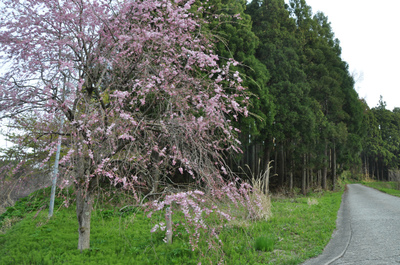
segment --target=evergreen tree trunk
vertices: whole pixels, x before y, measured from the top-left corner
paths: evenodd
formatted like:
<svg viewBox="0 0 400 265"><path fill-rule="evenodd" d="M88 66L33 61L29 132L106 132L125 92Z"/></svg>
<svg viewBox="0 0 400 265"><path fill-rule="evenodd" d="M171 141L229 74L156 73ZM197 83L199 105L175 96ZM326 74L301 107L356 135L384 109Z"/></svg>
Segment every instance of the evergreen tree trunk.
<svg viewBox="0 0 400 265"><path fill-rule="evenodd" d="M280 173L280 183L281 187L283 187L285 179L285 175L284 177L285 171L285 163L284 148L282 143L280 150L280 158L281 162Z"/></svg>
<svg viewBox="0 0 400 265"><path fill-rule="evenodd" d="M336 153L335 142L333 143L332 158L332 191L336 190L335 189L336 183Z"/></svg>
<svg viewBox="0 0 400 265"><path fill-rule="evenodd" d="M376 174L375 173L375 169L376 163L374 160L371 164L372 169L371 170L372 175L371 178L374 179Z"/></svg>
<svg viewBox="0 0 400 265"><path fill-rule="evenodd" d="M306 175L307 177L306 173L307 169L306 171L306 155L303 155L303 166L302 181L301 190L303 195L306 195Z"/></svg>
<svg viewBox="0 0 400 265"><path fill-rule="evenodd" d="M269 142L266 142L264 146L264 155L263 162L264 160L263 171L264 171L268 170L270 158L271 150Z"/></svg>
<svg viewBox="0 0 400 265"><path fill-rule="evenodd" d="M379 161L376 161L375 165L376 163L376 170L377 180L380 181L380 176L379 172L380 174Z"/></svg>
<svg viewBox="0 0 400 265"><path fill-rule="evenodd" d="M275 163L274 171L274 175L276 175L278 171L278 164L279 166L278 161L278 152L276 148L275 149L275 156L274 165Z"/></svg>
<svg viewBox="0 0 400 265"><path fill-rule="evenodd" d="M314 186L314 182L313 171L310 167L308 170L309 179L309 183L308 188L312 189Z"/></svg>
<svg viewBox="0 0 400 265"><path fill-rule="evenodd" d="M322 178L322 187L325 191L327 188L327 166L328 168L327 161L327 144L325 140L324 158L324 160L323 158L324 164Z"/></svg>
<svg viewBox="0 0 400 265"><path fill-rule="evenodd" d="M369 175L368 172L368 166L367 157L368 156L364 155L364 176L368 176Z"/></svg>
<svg viewBox="0 0 400 265"><path fill-rule="evenodd" d="M260 169L261 165L261 161L262 161L260 156L261 152L261 147L259 143L256 143L255 146L254 158L255 168L255 176L258 177L260 176L261 171Z"/></svg>
<svg viewBox="0 0 400 265"><path fill-rule="evenodd" d="M311 158L311 154L307 154L307 166L308 164L307 171L307 183L306 187L308 191L312 186L312 172L310 162Z"/></svg>
<svg viewBox="0 0 400 265"><path fill-rule="evenodd" d="M252 144L249 144L249 159L248 164L250 168L250 175L255 173L254 160L254 146L255 148L254 144L250 143Z"/></svg>
<svg viewBox="0 0 400 265"><path fill-rule="evenodd" d="M288 182L289 180L289 190L292 191L294 187L294 181L293 172L294 166L295 168L294 161L292 160L290 160L290 167L289 174L288 178L289 176Z"/></svg>
<svg viewBox="0 0 400 265"><path fill-rule="evenodd" d="M316 180L314 176L315 172L313 169L310 169L310 180L311 184L310 188L314 188L316 183Z"/></svg>
<svg viewBox="0 0 400 265"><path fill-rule="evenodd" d="M322 177L321 179L322 173L320 169L317 171L317 186L320 187L321 187L322 184L321 183L322 179L321 181Z"/></svg>

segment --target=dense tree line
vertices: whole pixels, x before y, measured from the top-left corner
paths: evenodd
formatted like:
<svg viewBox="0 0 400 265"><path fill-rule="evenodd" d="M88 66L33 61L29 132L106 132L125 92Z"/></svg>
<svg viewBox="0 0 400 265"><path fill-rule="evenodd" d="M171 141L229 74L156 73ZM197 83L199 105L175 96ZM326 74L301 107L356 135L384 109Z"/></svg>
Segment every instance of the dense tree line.
<svg viewBox="0 0 400 265"><path fill-rule="evenodd" d="M240 121L243 154L231 164L235 171L257 176L271 166L271 188L285 187L291 190L297 186L305 194L311 187L320 187L324 189L334 189L339 174L345 169L360 173L362 168L365 175L374 176L379 179L387 178L388 168L398 168L398 135L400 112L396 109L392 112L385 109L384 103L370 110L365 102L359 98L354 88L355 81L349 70L348 64L342 60L340 42L335 37L327 17L321 12L314 13L304 0L292 0L287 4L282 0L254 0L250 2L230 0L214 0L209 3L214 9L214 14L232 14L239 13L241 20L221 23L221 17L212 20L210 29L222 38L216 49L222 58L233 57L244 65L238 68L251 92L251 111L254 115Z"/></svg>
<svg viewBox="0 0 400 265"><path fill-rule="evenodd" d="M362 152L363 172L364 175L378 180L391 180L389 174L392 169L394 172L398 169L400 162L400 108L395 108L391 111L386 108L386 104L381 97L380 101L376 107L370 109L365 104L365 122L366 134Z"/></svg>

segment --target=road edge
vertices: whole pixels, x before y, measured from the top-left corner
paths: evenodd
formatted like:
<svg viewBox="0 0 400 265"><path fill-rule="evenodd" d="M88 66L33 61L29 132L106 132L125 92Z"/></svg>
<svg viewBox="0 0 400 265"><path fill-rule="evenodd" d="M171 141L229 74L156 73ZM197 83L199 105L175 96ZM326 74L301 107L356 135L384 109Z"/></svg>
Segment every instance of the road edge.
<svg viewBox="0 0 400 265"><path fill-rule="evenodd" d="M344 255L348 247L352 237L351 222L348 203L348 195L349 191L348 189L348 185L346 185L346 188L342 196L342 200L341 205L338 212L336 223L336 228L332 235L331 239L325 248L322 254L314 258L305 261L302 265L322 265L320 264L328 265L332 263Z"/></svg>

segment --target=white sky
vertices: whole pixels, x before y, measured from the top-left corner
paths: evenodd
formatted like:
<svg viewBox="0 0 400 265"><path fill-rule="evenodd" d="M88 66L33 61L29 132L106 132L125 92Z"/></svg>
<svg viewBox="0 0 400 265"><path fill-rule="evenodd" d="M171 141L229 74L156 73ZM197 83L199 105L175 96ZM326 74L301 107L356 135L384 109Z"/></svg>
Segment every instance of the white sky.
<svg viewBox="0 0 400 265"><path fill-rule="evenodd" d="M391 110L395 107L400 107L400 33L399 29L400 23L398 12L400 9L400 0L392 0L370 1L362 0L306 0L307 4L312 7L313 14L320 10L326 15L331 24L335 37L339 39L342 50L342 59L349 64L350 73L356 73L362 77L356 84L355 88L358 93L360 98L364 98L370 107L375 107L378 103L380 95L382 95L387 104L387 109Z"/></svg>

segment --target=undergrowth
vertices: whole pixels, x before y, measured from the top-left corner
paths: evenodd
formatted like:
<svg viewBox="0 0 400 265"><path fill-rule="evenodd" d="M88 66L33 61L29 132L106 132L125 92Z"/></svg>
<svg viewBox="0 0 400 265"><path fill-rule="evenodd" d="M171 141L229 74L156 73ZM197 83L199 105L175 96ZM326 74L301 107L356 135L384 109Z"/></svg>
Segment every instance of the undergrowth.
<svg viewBox="0 0 400 265"><path fill-rule="evenodd" d="M397 182L393 182L375 181L362 181L361 184L379 190L388 194L400 197L399 183Z"/></svg>
<svg viewBox="0 0 400 265"><path fill-rule="evenodd" d="M177 226L171 246L164 243L165 231L149 232L155 224L164 220L162 213L151 219L138 207L127 207L120 211L121 205L102 202L97 204L92 216L91 237L91 249L80 252L77 248L78 239L76 214L73 199L69 198L71 205L67 208L61 207L68 193L60 194L56 202L57 207L53 218L48 219L48 190L41 190L17 202L14 207L10 208L0 217L1 227L8 226L0 236L0 264L146 264L206 264L217 264L222 257L225 264L298 264L309 258L320 254L330 239L335 226L336 215L341 201L341 192L334 193L330 192L311 194L307 197L272 198L272 216L268 220L252 221L237 219L227 224L217 232L223 245L220 249L209 248L205 241L200 241L198 250L193 251L188 241L188 235L182 226ZM181 217L177 213L173 218L174 225L181 223Z"/></svg>

